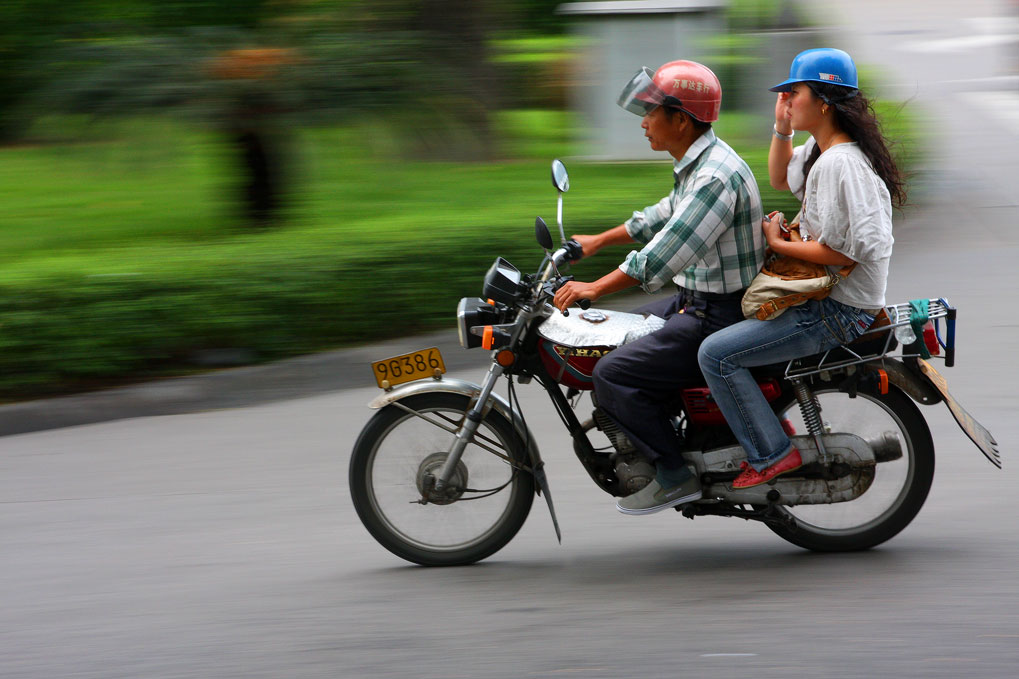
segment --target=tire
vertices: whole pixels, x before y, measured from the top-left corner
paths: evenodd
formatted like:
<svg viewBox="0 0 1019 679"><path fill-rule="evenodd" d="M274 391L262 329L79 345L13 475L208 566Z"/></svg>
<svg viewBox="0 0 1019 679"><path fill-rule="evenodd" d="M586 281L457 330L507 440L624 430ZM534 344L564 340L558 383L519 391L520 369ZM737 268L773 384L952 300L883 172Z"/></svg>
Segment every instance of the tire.
<svg viewBox="0 0 1019 679"><path fill-rule="evenodd" d="M833 432L844 431L868 438L883 431L892 431L901 442L902 458L878 463L873 483L863 495L851 501L826 505L806 505L781 508L795 519L795 525L768 524L769 528L782 538L803 548L824 552L843 552L865 550L885 542L903 530L920 511L932 484L935 462L933 441L926 422L911 399L895 387L890 387L888 395L859 392L855 399L834 389L814 391L822 407L822 418ZM787 417L797 431L805 431L795 398L775 408L781 417Z"/></svg>
<svg viewBox="0 0 1019 679"><path fill-rule="evenodd" d="M472 442L467 445L450 485L486 491L502 488L486 497L469 499L485 492L455 494L448 502L421 504L414 502L422 497L420 482L426 470L434 472L443 461L454 435L392 404L378 411L363 429L353 449L349 470L349 485L354 506L364 526L381 545L403 559L426 566L450 566L471 564L494 554L516 535L529 513L535 493L534 477ZM485 417L474 439L498 450L521 465L528 460L523 443L507 419L492 409ZM448 426L456 427L469 407L468 396L449 393L426 393L403 398L399 404L435 419L445 415Z"/></svg>

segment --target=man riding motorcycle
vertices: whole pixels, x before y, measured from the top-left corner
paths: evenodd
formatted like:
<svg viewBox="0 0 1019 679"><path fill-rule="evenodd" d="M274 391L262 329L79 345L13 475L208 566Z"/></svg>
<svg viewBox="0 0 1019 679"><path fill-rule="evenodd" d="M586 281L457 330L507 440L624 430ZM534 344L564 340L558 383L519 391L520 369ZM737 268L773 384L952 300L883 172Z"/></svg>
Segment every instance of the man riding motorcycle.
<svg viewBox="0 0 1019 679"><path fill-rule="evenodd" d="M763 265L765 243L761 225L764 216L757 184L747 164L713 132L710 124L718 119L722 91L716 75L703 64L682 60L667 63L653 73L645 66L622 91L617 104L643 118L641 126L653 150L667 152L674 157L674 189L659 202L635 213L624 223L597 235L574 235L586 257L606 246L637 242L644 247L631 252L618 268L594 282L569 282L556 293L553 304L562 311L582 299L591 300L638 285L650 294L672 280L679 289L676 295L641 307L637 312L653 314L667 320L663 329L617 348L598 362L593 375L597 405L618 423L637 449L656 465L656 478L642 490L619 500L616 507L625 514L646 514L702 498L700 482L683 461L674 427L663 406L684 382L701 379L696 350L708 334L744 319L739 305L744 291Z"/></svg>

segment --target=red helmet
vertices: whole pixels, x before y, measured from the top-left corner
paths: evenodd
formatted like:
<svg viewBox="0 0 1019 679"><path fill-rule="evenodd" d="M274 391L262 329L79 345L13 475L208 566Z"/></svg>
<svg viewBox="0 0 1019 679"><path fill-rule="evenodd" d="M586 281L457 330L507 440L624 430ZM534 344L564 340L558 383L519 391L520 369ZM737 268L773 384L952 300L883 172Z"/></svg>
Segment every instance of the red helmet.
<svg viewBox="0 0 1019 679"><path fill-rule="evenodd" d="M653 73L645 66L631 79L617 100L619 106L642 117L659 105L682 110L700 122L711 123L718 119L722 93L720 84L714 73L704 65L691 61L679 60L667 63Z"/></svg>

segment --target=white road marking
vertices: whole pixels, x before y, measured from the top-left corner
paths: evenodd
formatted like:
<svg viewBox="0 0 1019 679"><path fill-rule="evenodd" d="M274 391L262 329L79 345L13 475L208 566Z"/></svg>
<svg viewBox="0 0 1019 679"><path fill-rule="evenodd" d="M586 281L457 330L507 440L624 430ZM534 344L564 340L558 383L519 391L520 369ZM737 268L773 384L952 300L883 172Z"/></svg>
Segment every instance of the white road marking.
<svg viewBox="0 0 1019 679"><path fill-rule="evenodd" d="M965 95L966 99L982 111L1003 123L1014 133L1019 134L1019 92L1011 91L989 91L985 92L973 92Z"/></svg>
<svg viewBox="0 0 1019 679"><path fill-rule="evenodd" d="M995 17L974 17L968 18L964 21L976 35L959 36L927 40L920 40L904 42L900 47L904 51L924 53L960 51L1011 43L1019 41L1019 17L1003 16Z"/></svg>
<svg viewBox="0 0 1019 679"><path fill-rule="evenodd" d="M1019 16L994 16L990 17L972 17L966 19L966 23L970 24L976 31L987 34L1007 32L1019 32Z"/></svg>
<svg viewBox="0 0 1019 679"><path fill-rule="evenodd" d="M928 53L962 51L997 45L1019 42L1019 35L999 35L976 35L924 41L907 42L902 45L901 50L911 52Z"/></svg>

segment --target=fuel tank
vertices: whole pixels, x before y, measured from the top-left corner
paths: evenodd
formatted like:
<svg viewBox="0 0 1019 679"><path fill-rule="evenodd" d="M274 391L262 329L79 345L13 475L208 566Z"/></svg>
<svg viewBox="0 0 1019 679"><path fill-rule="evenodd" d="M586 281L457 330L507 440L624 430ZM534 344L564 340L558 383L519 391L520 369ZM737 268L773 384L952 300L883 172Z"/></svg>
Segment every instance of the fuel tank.
<svg viewBox="0 0 1019 679"><path fill-rule="evenodd" d="M564 316L557 310L539 326L539 353L545 368L552 377L565 386L581 390L593 390L592 373L597 362L614 348L635 340L663 327L666 321L656 316L592 308L585 311L573 310L569 316Z"/></svg>

